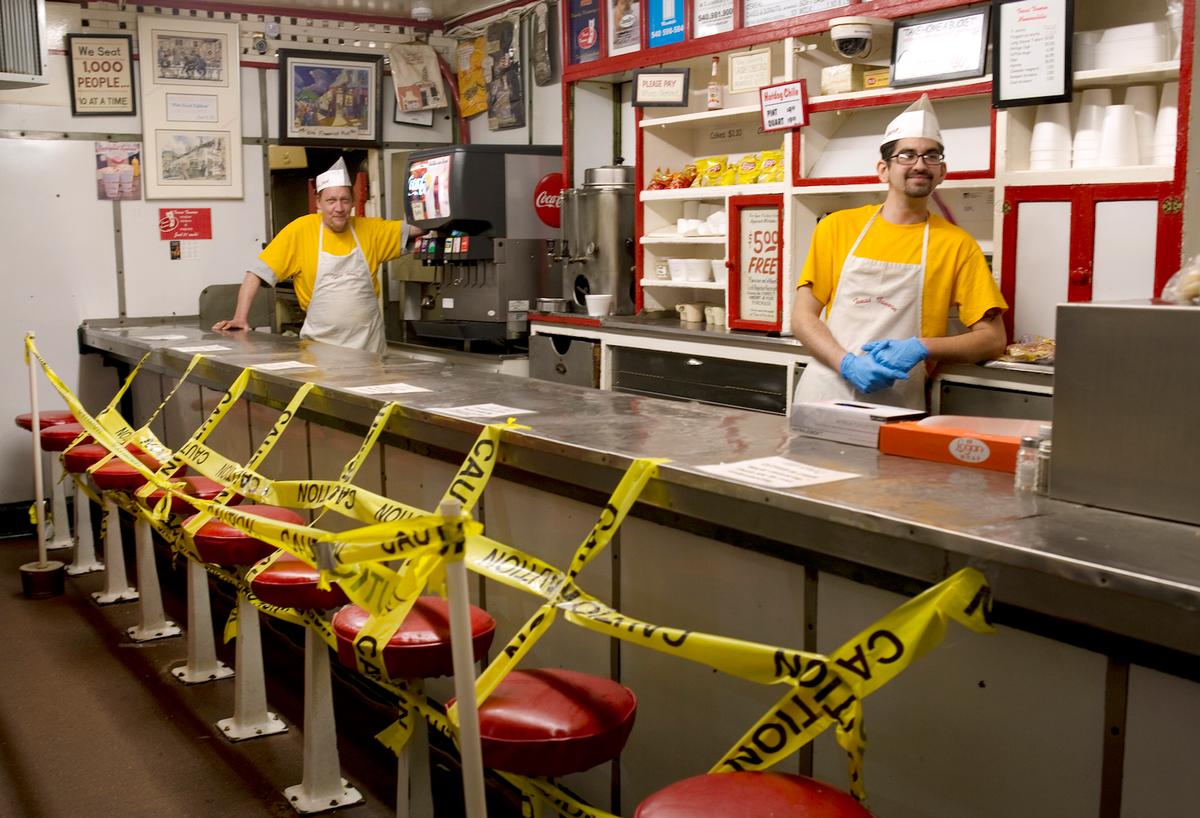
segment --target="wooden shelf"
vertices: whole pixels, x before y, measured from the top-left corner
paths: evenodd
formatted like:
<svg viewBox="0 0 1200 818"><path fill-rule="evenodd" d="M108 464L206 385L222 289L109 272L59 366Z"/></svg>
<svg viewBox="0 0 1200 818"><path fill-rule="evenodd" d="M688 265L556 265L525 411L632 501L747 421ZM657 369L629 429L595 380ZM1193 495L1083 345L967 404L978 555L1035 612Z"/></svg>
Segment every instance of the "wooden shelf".
<svg viewBox="0 0 1200 818"><path fill-rule="evenodd" d="M1143 82L1159 82L1179 80L1180 64L1177 60L1136 67L1088 70L1075 72L1073 76L1073 88L1102 87L1110 85L1125 85Z"/></svg>
<svg viewBox="0 0 1200 818"><path fill-rule="evenodd" d="M1051 170L1038 170L1010 171L1002 174L1002 180L1005 185L1022 186L1089 185L1158 182L1168 182L1174 178L1174 168L1170 166L1133 166Z"/></svg>
<svg viewBox="0 0 1200 818"><path fill-rule="evenodd" d="M649 118L643 118L639 124L641 128L677 126L725 124L746 121L758 121L761 113L759 105L750 105L717 110Z"/></svg>
<svg viewBox="0 0 1200 818"><path fill-rule="evenodd" d="M722 290L726 289L726 282L718 282L714 281L702 282L695 282L657 279L643 279L638 283L643 287L682 288L699 289Z"/></svg>
<svg viewBox="0 0 1200 818"><path fill-rule="evenodd" d="M653 191L645 190L640 192L640 200L644 202L659 201L683 201L690 200L723 199L730 196L769 194L776 194L784 192L784 183L768 183L762 184L714 186L707 187L660 190Z"/></svg>
<svg viewBox="0 0 1200 818"><path fill-rule="evenodd" d="M973 86L980 86L977 91L964 91L962 95L991 93L991 75L987 74L981 77L916 86L874 88L861 91L811 97L808 102L810 107L822 107L833 109L844 107L859 107L866 102L876 103L879 107L902 102L891 102L889 98L902 97L929 92L945 92L957 89L969 89Z"/></svg>
<svg viewBox="0 0 1200 818"><path fill-rule="evenodd" d="M719 236L698 236L694 237L670 236L659 236L649 235L641 239L642 245L725 245L727 236L723 235Z"/></svg>

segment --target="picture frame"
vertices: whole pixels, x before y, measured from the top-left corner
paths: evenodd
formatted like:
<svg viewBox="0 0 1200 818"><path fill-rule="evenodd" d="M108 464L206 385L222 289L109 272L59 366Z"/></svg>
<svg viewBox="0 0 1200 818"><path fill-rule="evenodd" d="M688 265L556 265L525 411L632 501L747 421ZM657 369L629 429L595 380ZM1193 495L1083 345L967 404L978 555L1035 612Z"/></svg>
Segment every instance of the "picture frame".
<svg viewBox="0 0 1200 818"><path fill-rule="evenodd" d="M638 69L633 72L633 90L632 105L636 107L686 107L689 103L689 79L690 73L687 68L671 69L659 69Z"/></svg>
<svg viewBox="0 0 1200 818"><path fill-rule="evenodd" d="M138 19L138 42L142 44L139 68L141 77L143 145L142 156L142 179L145 199L240 199L243 195L243 154L241 117L240 36L238 23L144 16Z"/></svg>
<svg viewBox="0 0 1200 818"><path fill-rule="evenodd" d="M785 240L783 225L783 196L776 194L755 194L730 197L728 201L729 229L729 266L727 327L735 329L781 333L784 322L783 289L785 285L782 266Z"/></svg>
<svg viewBox="0 0 1200 818"><path fill-rule="evenodd" d="M294 50L279 50L280 107L279 142L285 145L379 145L382 141L382 55L366 55Z"/></svg>
<svg viewBox="0 0 1200 818"><path fill-rule="evenodd" d="M982 5L895 22L891 63L891 87L901 87L984 76L989 35L990 6Z"/></svg>
<svg viewBox="0 0 1200 818"><path fill-rule="evenodd" d="M434 127L434 113L433 109L427 109L416 111L406 112L394 107L392 120L394 124L410 125L424 127Z"/></svg>
<svg viewBox="0 0 1200 818"><path fill-rule="evenodd" d="M607 35L607 55L611 57L638 51L641 47L641 0L605 0L606 13L605 28Z"/></svg>
<svg viewBox="0 0 1200 818"><path fill-rule="evenodd" d="M1017 14L1022 7L1014 0L993 0L993 108L1008 108L1070 101L1073 94L1073 54L1074 0L1038 0L1036 14Z"/></svg>
<svg viewBox="0 0 1200 818"><path fill-rule="evenodd" d="M772 84L771 52L769 48L731 53L728 58L728 90L730 94L756 92L761 88Z"/></svg>
<svg viewBox="0 0 1200 818"><path fill-rule="evenodd" d="M132 35L72 34L66 34L67 65L71 90L71 116L136 116L136 97L133 78Z"/></svg>

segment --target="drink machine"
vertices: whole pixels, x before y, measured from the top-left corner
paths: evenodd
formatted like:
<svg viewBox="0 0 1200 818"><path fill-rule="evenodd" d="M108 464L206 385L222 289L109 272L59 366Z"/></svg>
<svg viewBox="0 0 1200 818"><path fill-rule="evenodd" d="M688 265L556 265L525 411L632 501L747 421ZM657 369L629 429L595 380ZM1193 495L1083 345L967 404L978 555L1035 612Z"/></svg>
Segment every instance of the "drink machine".
<svg viewBox="0 0 1200 818"><path fill-rule="evenodd" d="M615 295L614 312L619 315L632 315L634 311L633 287L634 249L634 213L635 167L618 165L585 169L583 187L563 190L562 215L563 258L562 285L563 296L575 312L587 311L585 297L588 293Z"/></svg>
<svg viewBox="0 0 1200 818"><path fill-rule="evenodd" d="M440 339L508 341L522 337L528 330L528 312L538 297L557 295L560 288L557 270L552 269L550 247L559 234L559 195L561 188L561 148L557 146L459 145L410 153L403 176L406 217L411 224L431 232L417 240L412 257L434 273L421 287L420 318L412 323L416 335Z"/></svg>

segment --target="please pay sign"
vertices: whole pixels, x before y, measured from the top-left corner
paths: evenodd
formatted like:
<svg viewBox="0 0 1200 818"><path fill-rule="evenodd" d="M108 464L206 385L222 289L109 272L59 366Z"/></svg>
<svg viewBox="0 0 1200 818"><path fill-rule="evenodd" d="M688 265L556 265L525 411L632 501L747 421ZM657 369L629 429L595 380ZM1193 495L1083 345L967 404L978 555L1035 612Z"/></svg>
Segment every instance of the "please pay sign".
<svg viewBox="0 0 1200 818"><path fill-rule="evenodd" d="M808 125L806 80L798 80L760 88L760 102L762 129L766 131L783 130Z"/></svg>

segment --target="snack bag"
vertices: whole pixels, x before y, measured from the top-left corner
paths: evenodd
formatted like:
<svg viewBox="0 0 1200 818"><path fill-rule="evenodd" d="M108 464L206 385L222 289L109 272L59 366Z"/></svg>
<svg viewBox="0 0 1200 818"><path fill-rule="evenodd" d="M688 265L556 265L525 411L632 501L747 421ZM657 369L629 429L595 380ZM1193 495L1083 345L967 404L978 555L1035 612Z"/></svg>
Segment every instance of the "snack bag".
<svg viewBox="0 0 1200 818"><path fill-rule="evenodd" d="M758 179L757 183L768 183L783 181L783 150L768 150L762 152Z"/></svg>
<svg viewBox="0 0 1200 818"><path fill-rule="evenodd" d="M734 183L741 185L752 184L757 183L762 161L760 154L756 153L751 153L745 155L740 161L737 166L736 178Z"/></svg>
<svg viewBox="0 0 1200 818"><path fill-rule="evenodd" d="M702 187L720 184L719 180L721 175L726 169L728 156L724 155L703 158L696 161L697 174L695 186Z"/></svg>
<svg viewBox="0 0 1200 818"><path fill-rule="evenodd" d="M669 171L665 172L661 168L657 168L651 180L646 189L651 191L656 190L661 190L666 189L668 183L671 175Z"/></svg>
<svg viewBox="0 0 1200 818"><path fill-rule="evenodd" d="M697 176L696 164L688 164L679 173L675 174L671 180L667 185L668 189L680 189L692 187Z"/></svg>

